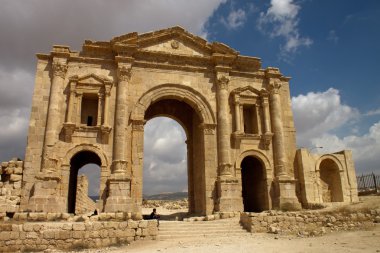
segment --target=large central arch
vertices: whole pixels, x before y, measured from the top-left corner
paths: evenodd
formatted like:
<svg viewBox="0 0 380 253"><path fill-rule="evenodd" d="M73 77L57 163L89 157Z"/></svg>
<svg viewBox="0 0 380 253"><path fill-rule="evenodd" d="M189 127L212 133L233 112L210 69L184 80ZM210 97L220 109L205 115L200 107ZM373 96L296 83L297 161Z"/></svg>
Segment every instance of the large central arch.
<svg viewBox="0 0 380 253"><path fill-rule="evenodd" d="M144 94L138 101L132 112L131 117L132 122L144 122L158 116L165 116L176 120L185 130L187 137L188 163L188 182L189 204L189 212L196 214L208 214L214 212L214 196L215 192L214 187L217 175L216 154L209 153L211 151L215 152L216 148L215 121L215 117L207 100L198 92L189 87L172 84L166 84L155 87ZM132 138L139 142L136 146L142 148L143 134L132 134ZM133 166L134 174L142 177L143 162L137 166ZM142 178L141 181L135 184L137 187L135 196L141 199L142 193ZM139 180L137 176L134 180ZM144 150L135 150L139 152ZM132 153L136 152L132 150Z"/></svg>

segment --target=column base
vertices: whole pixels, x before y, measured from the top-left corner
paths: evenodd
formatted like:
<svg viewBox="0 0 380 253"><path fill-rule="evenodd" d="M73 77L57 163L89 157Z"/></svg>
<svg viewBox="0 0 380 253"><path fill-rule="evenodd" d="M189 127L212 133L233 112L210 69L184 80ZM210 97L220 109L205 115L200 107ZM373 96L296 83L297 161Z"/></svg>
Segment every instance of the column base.
<svg viewBox="0 0 380 253"><path fill-rule="evenodd" d="M39 173L36 177L37 181L34 186L34 191L33 195L29 200L27 209L33 212L62 212L67 209L66 203L67 203L66 199L60 196L58 187L59 185L60 177L55 173L50 173L46 175Z"/></svg>
<svg viewBox="0 0 380 253"><path fill-rule="evenodd" d="M241 186L238 179L232 176L219 176L217 183L217 189L219 198L218 198L216 206L216 211L221 212L243 211L243 202L241 192Z"/></svg>
<svg viewBox="0 0 380 253"><path fill-rule="evenodd" d="M131 181L126 175L122 174L112 174L108 181L108 196L104 208L104 212L130 212L133 208L133 204L132 200L130 196Z"/></svg>
<svg viewBox="0 0 380 253"><path fill-rule="evenodd" d="M279 193L277 206L279 210L288 211L294 211L301 210L302 208L301 204L298 199L296 195L296 180L288 177L278 177L277 180Z"/></svg>

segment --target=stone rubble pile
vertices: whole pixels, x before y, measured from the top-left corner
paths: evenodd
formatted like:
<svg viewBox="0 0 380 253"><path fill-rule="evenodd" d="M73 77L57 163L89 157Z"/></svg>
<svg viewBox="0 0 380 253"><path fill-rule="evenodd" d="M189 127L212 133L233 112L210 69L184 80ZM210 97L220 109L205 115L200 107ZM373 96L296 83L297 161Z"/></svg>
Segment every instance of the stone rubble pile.
<svg viewBox="0 0 380 253"><path fill-rule="evenodd" d="M11 213L17 212L19 209L21 193L22 182L23 172L23 161L20 161L16 158L15 158L8 162L2 162L0 170L1 177L0 184L0 219Z"/></svg>
<svg viewBox="0 0 380 253"><path fill-rule="evenodd" d="M380 209L376 209L372 210L365 210L353 212L337 212L333 213L313 211L292 212L272 211L268 211L260 213L253 213L245 212L240 214L240 222L247 231L254 233L261 232L289 234L296 234L300 236L313 236L322 235L329 232L364 228L372 226L376 223L380 223Z"/></svg>
<svg viewBox="0 0 380 253"><path fill-rule="evenodd" d="M179 200L144 200L143 205L144 208L153 208L162 207L169 210L188 209L188 199L186 198L183 199Z"/></svg>

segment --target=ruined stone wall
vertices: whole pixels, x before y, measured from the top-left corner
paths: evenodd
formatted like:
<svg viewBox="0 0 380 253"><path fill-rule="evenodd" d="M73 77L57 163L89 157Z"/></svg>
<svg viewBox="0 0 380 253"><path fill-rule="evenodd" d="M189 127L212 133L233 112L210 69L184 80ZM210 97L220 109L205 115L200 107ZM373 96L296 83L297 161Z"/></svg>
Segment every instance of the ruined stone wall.
<svg viewBox="0 0 380 253"><path fill-rule="evenodd" d="M156 220L148 220L137 221L130 220L121 222L111 221L71 222L27 222L22 224L12 223L4 223L0 224L0 252L33 251L41 251L54 248L70 250L78 250L86 248L91 248L106 247L112 245L127 243L135 240L144 239L156 239L158 232Z"/></svg>
<svg viewBox="0 0 380 253"><path fill-rule="evenodd" d="M13 159L8 162L2 162L0 170L1 177L0 186L0 218L4 217L8 213L16 213L19 209L22 183L23 171L23 161L19 161L18 159Z"/></svg>
<svg viewBox="0 0 380 253"><path fill-rule="evenodd" d="M291 212L273 211L258 213L249 213L245 212L240 214L240 222L247 231L254 233L266 232L273 233L296 234L306 236L314 236L324 234L328 232L337 231L357 229L373 226L373 222L380 222L380 209L369 210L358 212L336 212L332 213L315 211Z"/></svg>
<svg viewBox="0 0 380 253"><path fill-rule="evenodd" d="M96 204L88 195L88 180L86 176L84 175L79 175L77 181L76 203L75 206L75 213L78 214L93 213L96 208Z"/></svg>

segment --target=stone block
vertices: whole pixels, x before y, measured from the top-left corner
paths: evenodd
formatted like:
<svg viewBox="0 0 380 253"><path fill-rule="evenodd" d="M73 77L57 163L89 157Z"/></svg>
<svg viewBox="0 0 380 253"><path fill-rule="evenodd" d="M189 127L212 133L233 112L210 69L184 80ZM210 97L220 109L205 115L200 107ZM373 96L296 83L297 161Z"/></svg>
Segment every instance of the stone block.
<svg viewBox="0 0 380 253"><path fill-rule="evenodd" d="M74 231L85 231L86 229L86 227L84 223L74 223L72 226Z"/></svg>
<svg viewBox="0 0 380 253"><path fill-rule="evenodd" d="M140 228L144 228L148 227L148 221L146 220L141 220L139 223L138 227Z"/></svg>

